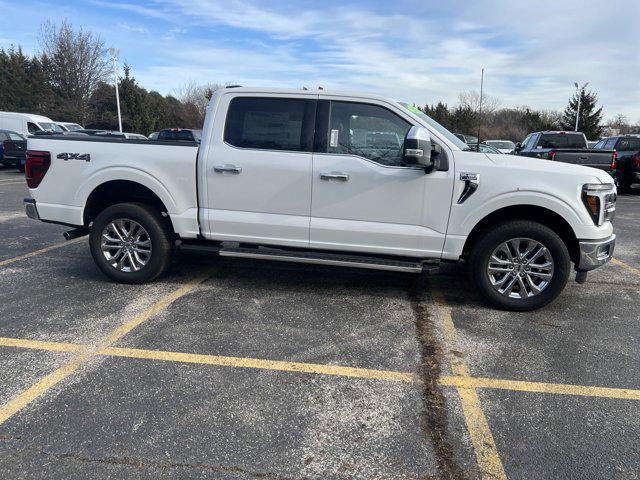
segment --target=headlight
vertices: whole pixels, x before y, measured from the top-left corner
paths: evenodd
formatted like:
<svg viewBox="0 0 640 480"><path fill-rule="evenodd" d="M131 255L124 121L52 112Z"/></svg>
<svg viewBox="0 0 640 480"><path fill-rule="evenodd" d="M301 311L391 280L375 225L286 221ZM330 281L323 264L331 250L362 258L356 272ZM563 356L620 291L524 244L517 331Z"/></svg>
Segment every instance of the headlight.
<svg viewBox="0 0 640 480"><path fill-rule="evenodd" d="M606 221L612 221L615 215L615 206L617 197L615 189L613 184L584 184L582 191L582 200L595 225L601 226Z"/></svg>

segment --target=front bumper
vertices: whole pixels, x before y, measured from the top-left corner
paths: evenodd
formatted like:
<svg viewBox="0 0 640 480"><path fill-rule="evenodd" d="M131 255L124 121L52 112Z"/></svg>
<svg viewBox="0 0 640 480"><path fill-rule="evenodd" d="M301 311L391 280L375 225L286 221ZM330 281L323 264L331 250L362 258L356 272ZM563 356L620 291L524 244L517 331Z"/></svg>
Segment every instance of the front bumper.
<svg viewBox="0 0 640 480"><path fill-rule="evenodd" d="M575 269L584 272L592 270L610 261L613 256L616 236L612 234L609 238L598 240L580 240L579 243L580 257Z"/></svg>
<svg viewBox="0 0 640 480"><path fill-rule="evenodd" d="M27 217L32 219L39 220L40 220L40 218L36 205L36 201L33 199L29 198L25 198L24 200L25 210Z"/></svg>

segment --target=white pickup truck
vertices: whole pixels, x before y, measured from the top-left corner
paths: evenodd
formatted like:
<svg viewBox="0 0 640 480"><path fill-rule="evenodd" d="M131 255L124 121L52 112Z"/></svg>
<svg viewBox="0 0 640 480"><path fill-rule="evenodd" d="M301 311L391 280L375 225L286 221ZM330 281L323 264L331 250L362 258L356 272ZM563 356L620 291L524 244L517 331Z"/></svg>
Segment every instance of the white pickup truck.
<svg viewBox="0 0 640 480"><path fill-rule="evenodd" d="M615 241L611 221L615 212L616 192L611 176L596 169L510 155L486 154L474 151L415 107L378 96L323 91L227 88L216 91L208 107L201 144L63 136L28 137L26 173L31 198L25 199L28 217L73 226L66 238L89 234L91 254L101 271L118 282L137 283L155 279L168 265L176 247L214 252L226 256L415 272L433 269L441 261L466 262L477 290L496 307L517 310L531 310L547 304L561 293L575 264L577 282L586 281L586 272L612 259Z"/></svg>

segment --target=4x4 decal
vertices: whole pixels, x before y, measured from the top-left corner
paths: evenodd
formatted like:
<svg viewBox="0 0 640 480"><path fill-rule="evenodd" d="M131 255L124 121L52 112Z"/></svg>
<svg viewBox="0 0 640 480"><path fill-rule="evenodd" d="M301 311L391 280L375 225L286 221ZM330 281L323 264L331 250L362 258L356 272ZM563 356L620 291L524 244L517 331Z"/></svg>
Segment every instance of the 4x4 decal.
<svg viewBox="0 0 640 480"><path fill-rule="evenodd" d="M67 161L70 160L80 160L88 162L90 161L90 154L88 153L81 154L79 153L68 153L64 152L66 153L61 153L57 155L57 158L60 159Z"/></svg>

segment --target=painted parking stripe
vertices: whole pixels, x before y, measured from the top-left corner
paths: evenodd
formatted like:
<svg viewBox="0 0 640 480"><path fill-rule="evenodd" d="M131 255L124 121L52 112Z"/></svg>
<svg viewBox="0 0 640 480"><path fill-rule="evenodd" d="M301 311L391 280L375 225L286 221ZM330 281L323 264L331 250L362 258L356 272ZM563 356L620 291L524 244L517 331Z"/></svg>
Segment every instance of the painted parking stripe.
<svg viewBox="0 0 640 480"><path fill-rule="evenodd" d="M85 240L84 236L72 240L66 241L48 246L28 253L11 258L0 261L0 267L1 267L23 260L46 252L64 247Z"/></svg>
<svg viewBox="0 0 640 480"><path fill-rule="evenodd" d="M412 383L420 383L419 377L410 372L405 372L333 365L283 361L243 357L224 356L168 351L115 347L110 346L94 352L99 355L170 362L233 367L340 376ZM439 378L438 383L448 387L494 389L563 395L636 400L640 400L640 389L604 387L503 379L462 375L446 375ZM72 353L80 353L93 349L90 345L16 338L0 337L0 347L27 349Z"/></svg>
<svg viewBox="0 0 640 480"><path fill-rule="evenodd" d="M619 266L636 275L640 276L640 269L638 269L616 258L611 258L611 263Z"/></svg>
<svg viewBox="0 0 640 480"><path fill-rule="evenodd" d="M165 308L173 302L191 291L210 276L208 274L198 276L176 290L166 295L131 319L113 330L96 346L88 346L80 351L61 366L35 383L0 407L0 424L4 423L10 417L43 395L53 387L77 371L83 364L118 340L152 316Z"/></svg>

